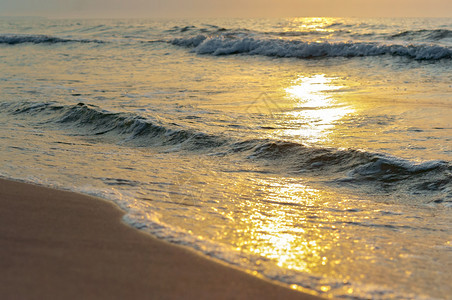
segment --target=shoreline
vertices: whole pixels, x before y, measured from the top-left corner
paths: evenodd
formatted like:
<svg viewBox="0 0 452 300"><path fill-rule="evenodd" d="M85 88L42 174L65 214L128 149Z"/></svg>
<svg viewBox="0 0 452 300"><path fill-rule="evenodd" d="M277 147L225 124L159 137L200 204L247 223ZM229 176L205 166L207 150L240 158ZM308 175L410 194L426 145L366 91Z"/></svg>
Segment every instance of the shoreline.
<svg viewBox="0 0 452 300"><path fill-rule="evenodd" d="M146 298L173 299L179 298L194 299L216 298L221 299L321 299L316 296L298 291L271 281L257 277L235 268L196 253L192 250L160 240L126 224L121 220L124 213L115 204L99 198L0 178L0 265L2 272L0 283L0 299L41 299L46 298L81 299L107 299Z"/></svg>

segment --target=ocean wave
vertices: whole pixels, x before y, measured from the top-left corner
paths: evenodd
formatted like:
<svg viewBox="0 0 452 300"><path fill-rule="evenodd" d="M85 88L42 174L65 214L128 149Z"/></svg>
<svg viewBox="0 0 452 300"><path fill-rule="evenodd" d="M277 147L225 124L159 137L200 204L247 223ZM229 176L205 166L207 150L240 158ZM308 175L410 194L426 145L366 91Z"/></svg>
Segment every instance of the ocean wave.
<svg viewBox="0 0 452 300"><path fill-rule="evenodd" d="M294 37L321 36L330 35L333 33L329 31L299 30L283 31L276 30L262 31L243 28L228 28L212 25L205 24L199 27L193 25L181 26L173 26L172 28L165 30L166 33L173 34L182 34L186 37L192 38L197 35L208 36L219 36L231 38L257 36L264 36L276 38ZM340 35L352 33L347 30L335 30L333 34Z"/></svg>
<svg viewBox="0 0 452 300"><path fill-rule="evenodd" d="M42 124L57 124L76 131L78 135L95 137L102 141L106 140L134 147L150 147L171 146L175 149L203 153L207 152L215 156L224 156L239 155L244 159L258 163L264 161L264 165L272 165L277 172L305 175L316 178L321 181L347 186L372 187L384 191L398 190L410 194L433 194L452 200L452 163L443 161L416 162L380 153L374 153L362 150L316 147L288 141L264 139L235 140L229 137L202 132L189 128L180 127L175 124L162 124L135 114L110 112L91 105L82 103L67 106L48 103L24 103L20 104L1 104L1 108L13 114L27 114L35 117Z"/></svg>
<svg viewBox="0 0 452 300"><path fill-rule="evenodd" d="M13 34L8 34L4 35L0 35L0 44L14 45L27 43L36 44L45 44L68 43L102 43L104 42L99 40L79 39L75 39L61 38L52 36L44 35L35 35Z"/></svg>
<svg viewBox="0 0 452 300"><path fill-rule="evenodd" d="M396 34L391 35L390 38L401 38L410 40L414 40L414 39L418 40L438 41L444 39L452 39L452 30L442 29L429 30L423 29L421 30L411 30L400 32Z"/></svg>
<svg viewBox="0 0 452 300"><path fill-rule="evenodd" d="M176 33L193 32L212 33L216 33L232 31L231 29L228 29L214 25L204 24L204 26L202 27L198 27L193 25L181 26L175 26L165 31L171 33L178 32ZM245 29L243 30L247 31L249 30Z"/></svg>
<svg viewBox="0 0 452 300"><path fill-rule="evenodd" d="M341 185L368 186L384 192L399 190L409 194L426 194L433 193L452 201L452 163L438 160L422 162L416 162L382 153L376 153L353 149L341 149L314 147L292 142L284 141L257 140L236 143L231 151L248 152L251 159L275 161L276 165L294 173L313 175L318 176L325 181Z"/></svg>
<svg viewBox="0 0 452 300"><path fill-rule="evenodd" d="M235 54L258 55L276 57L299 58L340 57L358 57L388 55L406 57L418 60L431 60L448 59L452 58L452 49L444 47L432 45L408 45L368 43L364 42L340 42L336 43L324 42L306 42L294 40L266 39L246 38L198 35L198 36L187 38L177 38L170 41L171 44L194 49L192 51L198 54L221 55L231 55Z"/></svg>
<svg viewBox="0 0 452 300"><path fill-rule="evenodd" d="M22 103L18 107L12 106L9 110L14 114L20 114L39 115L40 123L44 124L48 123L66 125L77 128L77 135L100 137L108 136L116 142L129 144L133 146L173 146L177 145L189 150L200 150L206 148L218 147L227 141L217 136L185 128L178 127L177 125L161 125L156 122L134 114L120 113L116 113L104 110L92 105L81 103L71 106L66 106L49 103ZM47 119L42 117L47 115Z"/></svg>

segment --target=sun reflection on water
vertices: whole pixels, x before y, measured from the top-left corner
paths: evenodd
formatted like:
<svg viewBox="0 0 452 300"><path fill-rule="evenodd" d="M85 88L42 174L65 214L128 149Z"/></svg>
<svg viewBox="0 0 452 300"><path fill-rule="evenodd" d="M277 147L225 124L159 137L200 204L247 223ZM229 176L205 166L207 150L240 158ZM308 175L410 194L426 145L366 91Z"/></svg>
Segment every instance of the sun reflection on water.
<svg viewBox="0 0 452 300"><path fill-rule="evenodd" d="M326 258L323 252L331 247L323 245L324 235L319 227L313 227L307 217L312 210L316 210L318 199L322 192L298 183L285 183L277 184L264 181L261 186L265 187L265 196L258 202L246 207L250 214L248 221L248 238L238 242L239 248L250 251L252 253L273 261L278 266L285 269L309 273L316 273L318 266L325 266ZM265 216L261 215L264 210L273 212ZM307 212L305 214L293 214L299 210Z"/></svg>
<svg viewBox="0 0 452 300"><path fill-rule="evenodd" d="M336 21L337 20L333 18L321 17L311 17L307 18L295 18L293 22L293 24L297 26L299 28L305 30L313 31L326 32L333 32L334 30L330 28Z"/></svg>
<svg viewBox="0 0 452 300"><path fill-rule="evenodd" d="M297 80L294 85L284 89L288 98L295 102L295 107L290 111L286 113L286 121L289 129L285 129L282 133L286 136L300 139L304 141L313 143L321 141L327 138L328 133L332 131L336 122L354 111L350 106L346 106L341 104L333 97L332 93L341 90L345 86L338 85L333 82L335 78L327 77L323 74L307 77L302 77Z"/></svg>
<svg viewBox="0 0 452 300"><path fill-rule="evenodd" d="M247 185L243 186L242 196L247 196L248 201L238 203L234 210L241 213L235 216L235 229L230 235L236 250L259 258L255 265L272 271L274 265L285 271L274 276L283 276L289 284L296 274L309 274L311 279L315 278L315 283L311 287L320 292L329 294L333 288L341 293L347 294L350 287L347 281L360 279L361 274L354 271L357 266L363 269L367 267L370 261L371 267L376 268L371 262L374 256L374 251L371 244L363 243L355 234L360 229L352 228L347 224L369 217L365 201L359 209L353 206L354 201L348 198L342 198L333 192L313 188L297 180L269 177L252 180L253 186L260 188L254 191ZM355 216L347 213L350 209L357 212ZM371 274L376 274L381 271L376 271ZM336 281L330 278L338 279L340 283ZM238 189L242 184L238 183Z"/></svg>

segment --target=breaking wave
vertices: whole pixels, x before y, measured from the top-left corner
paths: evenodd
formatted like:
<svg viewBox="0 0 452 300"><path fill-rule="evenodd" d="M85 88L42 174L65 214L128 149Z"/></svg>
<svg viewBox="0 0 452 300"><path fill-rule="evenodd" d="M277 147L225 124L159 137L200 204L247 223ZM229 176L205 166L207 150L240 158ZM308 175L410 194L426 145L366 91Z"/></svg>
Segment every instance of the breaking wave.
<svg viewBox="0 0 452 300"><path fill-rule="evenodd" d="M250 158L257 159L274 160L275 164L290 172L304 174L312 174L319 177L324 181L344 185L368 186L384 192L390 192L398 190L411 194L439 193L441 197L446 197L448 202L452 202L452 166L449 162L436 160L423 162L416 162L385 154L353 149L339 149L314 147L292 142L282 141L261 141L248 141L236 144L239 149L249 148Z"/></svg>
<svg viewBox="0 0 452 300"><path fill-rule="evenodd" d="M41 123L46 124L50 123L55 124L67 125L77 129L77 134L84 136L108 136L118 143L125 143L134 146L170 146L179 145L191 150L199 150L203 148L216 147L226 142L217 137L190 129L180 128L175 124L170 127L158 124L156 121L149 120L137 115L124 113L116 113L103 110L95 106L79 103L73 106L65 106L48 103L42 103L32 104L26 103L12 109L11 113L18 114L29 114L42 116L46 114L47 118L41 119Z"/></svg>
<svg viewBox="0 0 452 300"><path fill-rule="evenodd" d="M21 104L3 104L2 109L14 114L27 114L38 119L41 125L58 124L68 130L75 131L79 135L99 138L99 142L108 141L134 147L165 147L170 146L181 151L189 151L221 156L239 155L243 159L259 162L265 161L265 165L273 165L273 172L278 172L313 176L320 181L349 186L367 186L383 192L392 192L396 190L410 194L419 194L442 197L439 201L452 202L452 166L450 162L440 161L415 162L385 154L353 149L342 149L315 147L288 141L264 139L255 139L238 141L226 136L211 134L172 124L162 124L135 114L109 112L98 107L81 103L70 106L66 106L47 103L23 103Z"/></svg>
<svg viewBox="0 0 452 300"><path fill-rule="evenodd" d="M343 57L358 57L388 55L406 57L418 60L427 60L452 59L452 49L444 47L432 45L414 45L382 44L366 42L339 42L335 43L325 42L308 42L293 40L267 39L259 39L250 37L240 38L234 37L198 35L198 36L187 38L177 38L170 41L171 44L194 49L192 51L198 54L221 55L231 55L235 54L258 55L276 57L299 58Z"/></svg>

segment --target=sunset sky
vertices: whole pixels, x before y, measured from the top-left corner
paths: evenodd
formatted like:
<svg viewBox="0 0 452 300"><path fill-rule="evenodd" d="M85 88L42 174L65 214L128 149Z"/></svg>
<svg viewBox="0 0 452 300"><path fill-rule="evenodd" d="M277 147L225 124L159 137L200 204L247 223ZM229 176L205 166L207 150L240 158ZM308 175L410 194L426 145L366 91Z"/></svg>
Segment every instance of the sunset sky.
<svg viewBox="0 0 452 300"><path fill-rule="evenodd" d="M78 17L266 17L299 16L319 16L346 17L351 16L374 17L417 17L421 16L436 17L452 17L452 0L446 0L230 0L226 1L222 0L1 0L0 5L0 16L23 16Z"/></svg>

